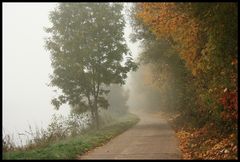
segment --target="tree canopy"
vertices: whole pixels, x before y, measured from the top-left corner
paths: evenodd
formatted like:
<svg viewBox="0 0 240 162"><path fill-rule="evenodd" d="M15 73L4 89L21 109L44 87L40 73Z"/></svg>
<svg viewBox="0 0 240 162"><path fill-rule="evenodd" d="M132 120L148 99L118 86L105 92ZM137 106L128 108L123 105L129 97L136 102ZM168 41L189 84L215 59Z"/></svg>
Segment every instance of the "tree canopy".
<svg viewBox="0 0 240 162"><path fill-rule="evenodd" d="M212 121L226 129L236 128L233 123L236 123L237 117L237 49L237 37L238 33L237 26L237 3L174 3L137 3L133 9L132 14L133 25L135 30L135 39L144 40L144 47L146 52L143 53L143 59L155 64L158 74L162 74L166 77L169 72L169 67L176 70L181 70L186 74L185 82L192 83L187 85L179 82L178 86L185 87L184 89L194 89L196 95L191 95L184 92L185 96L184 100L190 104L188 110L186 104L183 109L201 115L205 122ZM178 63L174 63L174 60L178 60L177 57L180 57L188 70L184 70ZM167 42L170 48L163 47L163 42ZM176 74L180 74L180 71L175 74L175 80L181 80ZM174 50L175 56L168 50L168 49ZM169 66L163 66L167 61ZM167 84L171 84L172 82L167 81ZM162 42L161 45L156 42ZM162 73L167 70L167 73ZM230 128L228 124L232 125ZM189 100L194 98L194 100Z"/></svg>
<svg viewBox="0 0 240 162"><path fill-rule="evenodd" d="M112 4L106 3L61 3L55 10L50 13L50 20L52 23L52 27L46 28L46 32L51 34L46 41L46 48L50 51L53 70L53 74L51 76L51 85L60 88L63 94L52 100L52 104L58 109L62 103L67 103L75 107L77 106L82 112L89 110L91 111L93 120L94 120L98 126L98 108L107 108L109 104L106 99L106 95L109 91L107 87L112 83L119 84L124 84L128 72L137 68L136 64L132 60L131 56L123 36L123 30L125 23L122 13L123 5L116 3Z"/></svg>

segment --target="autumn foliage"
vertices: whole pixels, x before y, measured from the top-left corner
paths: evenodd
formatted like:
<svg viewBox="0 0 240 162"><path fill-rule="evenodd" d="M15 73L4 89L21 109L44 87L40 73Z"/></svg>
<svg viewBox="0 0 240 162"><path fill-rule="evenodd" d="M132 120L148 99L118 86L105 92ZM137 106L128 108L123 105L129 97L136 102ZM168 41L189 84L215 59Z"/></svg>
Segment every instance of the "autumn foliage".
<svg viewBox="0 0 240 162"><path fill-rule="evenodd" d="M186 67L191 71L194 78L192 84L196 89L196 97L199 107L199 111L204 112L218 112L224 120L237 120L237 97L236 93L237 87L237 37L233 34L237 34L237 9L235 3L229 3L225 4L217 3L210 4L206 3L141 3L137 5L136 18L140 20L155 35L157 39L166 39L178 53L181 59L185 61ZM219 107L223 106L224 108L219 113ZM225 93L224 89L229 89L229 92Z"/></svg>
<svg viewBox="0 0 240 162"><path fill-rule="evenodd" d="M199 55L198 50L200 44L199 39L200 35L199 24L195 18L189 15L179 11L178 6L174 3L143 3L138 5L141 11L136 15L142 19L144 23L150 26L150 30L159 38L164 37L168 39L169 41L173 42L175 46L178 50L181 57L185 60L188 67L192 69L193 74L196 74L196 66L195 61ZM186 21L190 19L192 21Z"/></svg>
<svg viewBox="0 0 240 162"><path fill-rule="evenodd" d="M178 130L176 134L179 140L180 144L180 148L182 152L183 158L184 159L204 159L214 160L226 159L224 160L231 159L237 159L237 143L236 138L237 140L236 134L230 134L227 136L218 136L218 134L212 134L208 132L211 127L203 127L203 128L195 130Z"/></svg>
<svg viewBox="0 0 240 162"><path fill-rule="evenodd" d="M228 92L228 91L222 96L224 97L220 98L220 102L223 106L224 107L224 111L221 114L222 118L225 120L230 120L237 121L238 116L237 111L238 107L237 92Z"/></svg>
<svg viewBox="0 0 240 162"><path fill-rule="evenodd" d="M186 122L183 125L187 127L192 131L184 130L178 131L181 142L182 150L187 150L185 156L190 158L211 159L225 159L234 158L236 151L236 141L228 150L230 154L220 152L229 146L226 142L232 142L235 137L236 140L238 113L238 90L237 82L238 78L237 72L238 58L238 26L237 22L238 18L238 14L237 3L185 3L165 2L163 3L139 3L135 5L134 20L135 18L135 30L138 35L138 39L145 39L144 46L146 50L142 53L142 59L153 65L152 71L157 76L155 80L160 87L166 86L164 93L170 98L166 105L169 108L171 104L177 112L181 113L182 117ZM187 139L197 140L198 138L204 140L195 142L191 148L187 145L192 142ZM186 155L193 148L198 149L194 155ZM214 141L210 134L217 136L216 131L220 134ZM211 126L216 133L208 133ZM172 47L162 45L164 41ZM199 151L199 148L207 147L206 150ZM155 36L155 41L152 37L151 34ZM181 66L182 61L185 67Z"/></svg>

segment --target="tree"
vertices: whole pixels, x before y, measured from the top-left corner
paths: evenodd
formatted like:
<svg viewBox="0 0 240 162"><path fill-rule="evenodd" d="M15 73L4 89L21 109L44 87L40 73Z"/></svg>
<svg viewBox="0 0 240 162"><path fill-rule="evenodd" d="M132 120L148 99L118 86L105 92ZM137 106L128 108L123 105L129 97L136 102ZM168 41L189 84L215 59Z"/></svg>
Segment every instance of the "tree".
<svg viewBox="0 0 240 162"><path fill-rule="evenodd" d="M237 24L237 3L138 3L136 7L134 15L136 24L143 23L137 29L142 26L147 27L150 32L154 34L156 39L161 40L163 39L168 40L177 53L184 62L192 74L191 84L189 86L196 88L196 101L198 114L202 114L206 117L206 121L213 121L223 128L222 124L228 129L230 124L235 125L237 118L237 102L236 98L237 94L237 59L238 55L237 38L238 31ZM229 90L229 94L225 92L225 89ZM223 119L225 124L219 123ZM152 55L148 51L147 55ZM224 117L219 119L220 115Z"/></svg>
<svg viewBox="0 0 240 162"><path fill-rule="evenodd" d="M62 94L52 100L52 104L58 109L63 103L67 103L73 107L78 107L81 112L91 111L92 119L98 129L99 125L98 108L107 108L109 104L105 96L109 91L107 87L112 83L119 84L124 84L128 72L137 68L136 64L132 60L131 55L128 49L123 36L123 30L125 22L122 13L123 5L116 3L112 4L106 3L61 3L55 10L50 13L50 20L53 24L51 28L46 28L46 32L51 34L46 41L46 48L50 51L53 70L53 75L51 75L51 86L56 86L62 90ZM123 56L125 55L126 60L123 64Z"/></svg>

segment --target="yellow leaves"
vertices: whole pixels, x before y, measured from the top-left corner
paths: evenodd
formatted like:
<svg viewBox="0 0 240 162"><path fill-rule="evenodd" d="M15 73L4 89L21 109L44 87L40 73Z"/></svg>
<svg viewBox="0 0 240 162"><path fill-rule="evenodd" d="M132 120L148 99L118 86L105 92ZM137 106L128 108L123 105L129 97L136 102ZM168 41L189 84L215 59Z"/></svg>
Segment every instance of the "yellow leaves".
<svg viewBox="0 0 240 162"><path fill-rule="evenodd" d="M157 38L167 38L171 36L177 44L181 46L179 53L186 62L187 63L189 70L190 68L195 76L198 68L197 64L193 62L197 55L198 44L199 44L198 39L200 31L199 28L199 23L196 19L189 15L183 12L178 12L178 3L170 3L164 2L166 3L141 3L140 11L137 14L139 19L141 19L145 24L145 25L149 26L151 31L155 34Z"/></svg>
<svg viewBox="0 0 240 162"><path fill-rule="evenodd" d="M231 139L232 137L232 139L236 137L236 134L232 133L230 136Z"/></svg>
<svg viewBox="0 0 240 162"><path fill-rule="evenodd" d="M233 133L226 137L223 137L216 132L209 130L213 130L213 125L210 123L209 125L205 125L204 127L196 129L184 130L185 129L179 130L176 133L176 134L179 140L179 147L182 151L183 159L237 159L237 138L236 133Z"/></svg>
<svg viewBox="0 0 240 162"><path fill-rule="evenodd" d="M183 138L187 138L191 136L191 133L186 131L179 131L178 133L177 131L177 136L183 139Z"/></svg>
<svg viewBox="0 0 240 162"><path fill-rule="evenodd" d="M176 134L179 140L179 148L181 149L183 157L183 159L191 159L191 155L188 150L188 146L189 140L191 136L191 133L183 130L182 131L178 131Z"/></svg>
<svg viewBox="0 0 240 162"><path fill-rule="evenodd" d="M197 75L197 73L196 69L193 69L192 71L192 75L195 76Z"/></svg>
<svg viewBox="0 0 240 162"><path fill-rule="evenodd" d="M210 88L208 91L210 93L214 91Z"/></svg>

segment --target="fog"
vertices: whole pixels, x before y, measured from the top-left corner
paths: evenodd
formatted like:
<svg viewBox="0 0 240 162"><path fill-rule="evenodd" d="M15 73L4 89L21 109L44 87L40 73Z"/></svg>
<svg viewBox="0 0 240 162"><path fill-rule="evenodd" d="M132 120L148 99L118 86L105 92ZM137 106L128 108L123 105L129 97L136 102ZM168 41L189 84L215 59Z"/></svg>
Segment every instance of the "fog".
<svg viewBox="0 0 240 162"><path fill-rule="evenodd" d="M131 112L141 111L146 112L158 111L162 109L160 106L162 104L161 99L161 94L158 88L154 83L153 81L153 77L151 71L150 66L146 64L142 64L139 60L140 55L143 50L141 47L141 42L138 41L133 43L130 39L130 34L133 32L129 21L130 21L128 16L125 16L126 21L127 20L126 24L125 33L125 38L129 48L135 61L135 62L140 63L139 67L138 67L137 71L128 73L128 77L126 81L126 85L124 85L124 87L128 92L129 97L127 103L128 107ZM128 8L131 5L127 5Z"/></svg>
<svg viewBox="0 0 240 162"><path fill-rule="evenodd" d="M6 133L21 132L27 129L29 125L36 125L44 127L49 123L52 114L56 112L50 102L50 101L54 94L51 88L45 85L49 83L49 75L52 71L50 63L50 58L48 53L44 48L44 37L47 36L43 29L43 26L49 26L48 15L49 11L55 7L56 3L3 3L3 128ZM67 114L70 110L66 108L62 108L58 113Z"/></svg>
<svg viewBox="0 0 240 162"><path fill-rule="evenodd" d="M161 94L157 86L153 82L149 66L147 65L140 65L137 71L135 72L131 72L129 75L127 86L129 90L129 96L128 103L129 107L133 112L137 111L141 111L146 113L149 112L153 112L157 111L162 110L162 106L161 108L162 103L161 98Z"/></svg>
<svg viewBox="0 0 240 162"><path fill-rule="evenodd" d="M52 11L57 4L55 3L3 3L3 96L3 132L9 134L16 134L28 129L29 125L42 127L46 127L49 123L51 118L54 113L68 115L70 111L69 107L66 105L61 106L60 110L54 110L54 108L50 102L54 95L53 88L47 86L50 80L49 75L52 71L49 54L44 48L44 38L48 35L44 32L43 27L47 27L51 25L48 19L49 11ZM127 104L131 108L139 109L142 108L150 109L158 107L158 102L154 103L153 101L158 101L159 97L155 88L151 86L151 82L147 85L148 72L141 66L138 71L130 73L129 72L125 87L123 88L129 90L129 99ZM130 50L134 59L137 60L137 57L141 50L140 51L139 43L134 43L130 42L129 36L131 32L131 28L127 20L125 31L125 37Z"/></svg>

